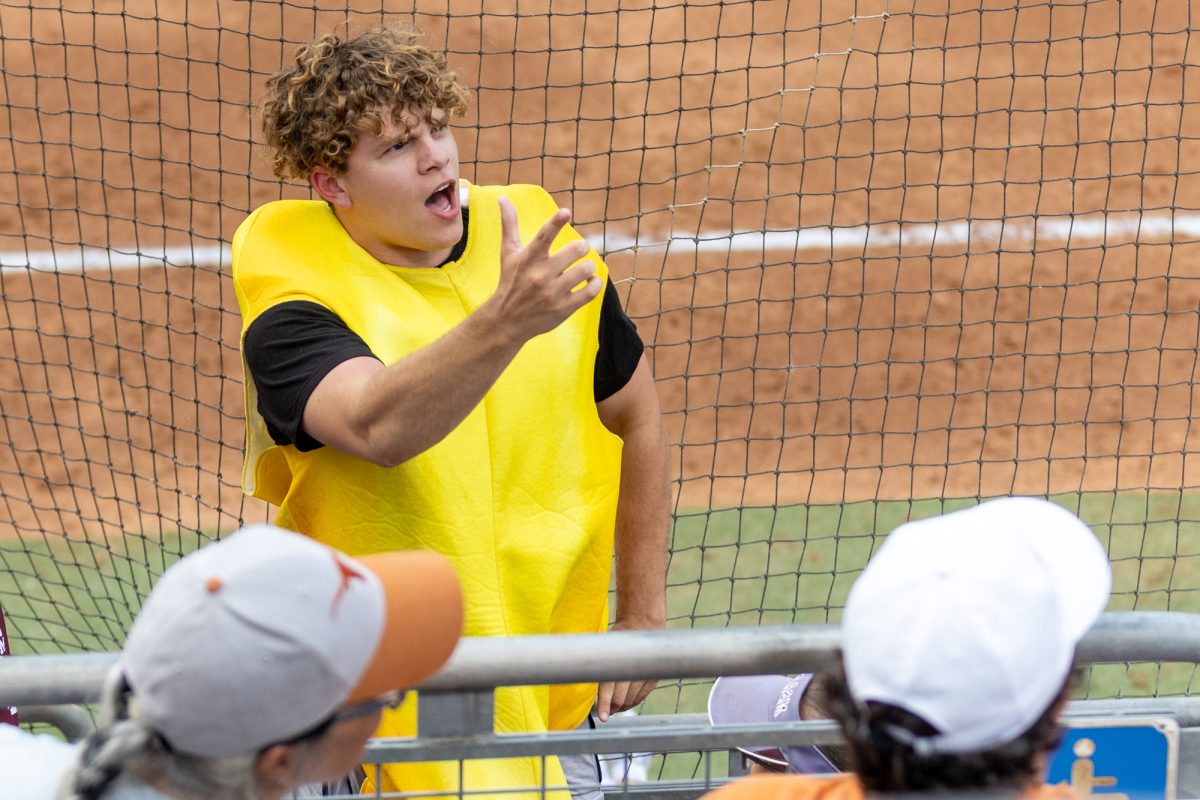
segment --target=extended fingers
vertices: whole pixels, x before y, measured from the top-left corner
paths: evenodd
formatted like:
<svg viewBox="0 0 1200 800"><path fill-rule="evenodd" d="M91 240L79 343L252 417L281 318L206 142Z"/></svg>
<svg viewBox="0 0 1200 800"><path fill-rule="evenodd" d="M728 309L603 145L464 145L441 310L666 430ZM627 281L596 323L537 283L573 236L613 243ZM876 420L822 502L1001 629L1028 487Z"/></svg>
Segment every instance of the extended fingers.
<svg viewBox="0 0 1200 800"><path fill-rule="evenodd" d="M559 263L562 263L564 267L586 256L590 251L590 247L585 240L577 239L564 245L553 254L549 258Z"/></svg>
<svg viewBox="0 0 1200 800"><path fill-rule="evenodd" d="M564 285L568 288L573 288L594 275L596 270L596 265L591 259L585 259L577 262L561 273L557 281L560 285Z"/></svg>
<svg viewBox="0 0 1200 800"><path fill-rule="evenodd" d="M550 246L559 233L572 217L570 209L560 208L544 223L527 247L541 257L549 255Z"/></svg>
<svg viewBox="0 0 1200 800"><path fill-rule="evenodd" d="M517 213L515 207L507 196L499 196L498 201L502 226L502 241L501 248L503 256L508 256L520 250L521 246Z"/></svg>
<svg viewBox="0 0 1200 800"><path fill-rule="evenodd" d="M586 254L586 249L580 251L573 249L567 253L569 245L560 249L551 256L550 249L555 239L570 219L572 214L566 209L559 209L538 231L530 241L521 249L521 256L525 264L546 263L553 273L561 272L566 266ZM564 260L560 266L555 267L555 263Z"/></svg>
<svg viewBox="0 0 1200 800"><path fill-rule="evenodd" d="M584 240L575 240L566 244L544 260L547 273L554 277L556 283L567 283L567 287L573 287L595 272L596 267L591 259L583 260L590 252L590 247Z"/></svg>
<svg viewBox="0 0 1200 800"><path fill-rule="evenodd" d="M571 291L567 299L566 308L572 313L585 305L599 295L603 287L603 282L600 278L593 276L588 278L583 286L576 290Z"/></svg>
<svg viewBox="0 0 1200 800"><path fill-rule="evenodd" d="M590 249L585 242L573 242L561 248L551 257L550 249L556 237L572 217L570 209L560 208L544 223L529 243L523 246L520 240L518 216L512 201L506 196L500 196L498 200L502 225L502 256L509 256L524 249L524 255L531 261L539 261L552 258L561 260L565 259L563 267L583 257Z"/></svg>

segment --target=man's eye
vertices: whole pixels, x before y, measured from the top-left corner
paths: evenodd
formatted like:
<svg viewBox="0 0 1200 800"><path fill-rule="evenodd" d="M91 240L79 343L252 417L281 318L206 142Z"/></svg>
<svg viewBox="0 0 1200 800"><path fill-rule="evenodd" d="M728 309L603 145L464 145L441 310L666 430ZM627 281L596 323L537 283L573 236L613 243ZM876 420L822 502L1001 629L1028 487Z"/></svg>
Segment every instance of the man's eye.
<svg viewBox="0 0 1200 800"><path fill-rule="evenodd" d="M389 150L394 151L399 150L405 147L408 141L397 141L390 146Z"/></svg>

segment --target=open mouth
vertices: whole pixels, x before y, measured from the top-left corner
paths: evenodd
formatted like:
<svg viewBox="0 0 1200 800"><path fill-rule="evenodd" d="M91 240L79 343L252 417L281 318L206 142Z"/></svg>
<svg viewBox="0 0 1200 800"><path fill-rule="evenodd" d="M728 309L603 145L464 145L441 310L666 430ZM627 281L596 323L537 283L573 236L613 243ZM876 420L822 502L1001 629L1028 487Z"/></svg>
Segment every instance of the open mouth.
<svg viewBox="0 0 1200 800"><path fill-rule="evenodd" d="M426 207L440 215L447 216L457 212L457 185L455 181L448 181L437 188L425 201Z"/></svg>

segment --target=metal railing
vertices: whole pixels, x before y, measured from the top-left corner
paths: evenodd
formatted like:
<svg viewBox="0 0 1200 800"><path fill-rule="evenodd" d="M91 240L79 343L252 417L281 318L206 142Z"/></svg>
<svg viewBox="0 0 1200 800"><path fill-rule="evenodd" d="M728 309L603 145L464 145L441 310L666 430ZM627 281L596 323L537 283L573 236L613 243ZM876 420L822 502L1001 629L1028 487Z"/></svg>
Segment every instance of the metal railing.
<svg viewBox="0 0 1200 800"><path fill-rule="evenodd" d="M682 678L823 671L835 663L841 635L837 625L775 626L498 638L464 638L444 668L418 688L425 692L479 692L502 686L588 682L601 680ZM1081 664L1141 661L1200 662L1200 614L1173 612L1115 612L1103 614L1081 644L1077 655ZM13 655L0 661L0 705L80 703L96 701L105 674L118 659L118 652L27 656Z"/></svg>
<svg viewBox="0 0 1200 800"><path fill-rule="evenodd" d="M663 799L692 798L740 771L730 754L734 747L797 745L840 741L836 725L826 721L713 728L702 714L617 719L594 730L498 735L492 732L492 691L499 686L565 683L632 678L669 679L825 670L837 661L840 632L834 624L773 627L626 632L591 635L464 639L444 669L422 686L416 739L376 739L369 744L366 759L369 764L585 753L608 754L658 754L657 778L646 785L620 780L599 787L608 795L627 794ZM1134 662L1200 662L1200 615L1171 612L1122 612L1103 615L1081 644L1078 655L1081 663ZM53 706L96 701L106 672L117 662L118 652L45 656L11 656L0 660L0 705ZM1068 706L1069 715L1150 714L1169 716L1200 739L1200 696L1079 701ZM690 754L696 766L682 778L662 768L665 753ZM1181 796L1200 796L1200 775L1187 764L1181 771ZM1200 766L1200 741L1188 746L1186 729L1183 757ZM557 787L539 786L525 790L543 796Z"/></svg>

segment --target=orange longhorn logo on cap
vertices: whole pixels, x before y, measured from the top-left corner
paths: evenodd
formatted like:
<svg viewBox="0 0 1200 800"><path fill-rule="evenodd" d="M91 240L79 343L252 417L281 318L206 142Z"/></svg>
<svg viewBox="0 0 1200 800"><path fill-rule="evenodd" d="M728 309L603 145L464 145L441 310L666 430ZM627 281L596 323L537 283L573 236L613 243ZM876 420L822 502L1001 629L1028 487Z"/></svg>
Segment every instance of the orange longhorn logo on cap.
<svg viewBox="0 0 1200 800"><path fill-rule="evenodd" d="M364 575L338 558L336 554L330 553L341 577L341 581L330 607L330 618L336 618L341 600L350 587L352 580L367 581Z"/></svg>

